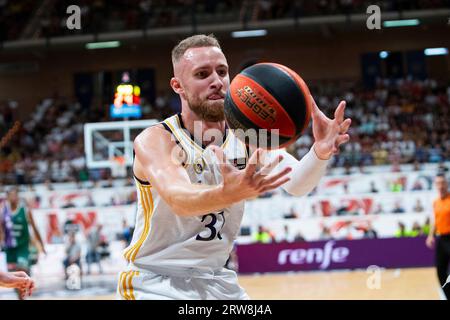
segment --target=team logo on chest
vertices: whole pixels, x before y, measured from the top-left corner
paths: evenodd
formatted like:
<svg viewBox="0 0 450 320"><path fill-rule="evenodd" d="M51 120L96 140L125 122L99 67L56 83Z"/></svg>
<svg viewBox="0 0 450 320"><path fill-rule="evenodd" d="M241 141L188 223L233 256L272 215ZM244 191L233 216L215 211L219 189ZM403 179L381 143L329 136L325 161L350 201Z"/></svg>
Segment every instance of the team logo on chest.
<svg viewBox="0 0 450 320"><path fill-rule="evenodd" d="M198 174L201 174L204 170L206 166L205 160L200 156L201 157L197 157L194 161L193 167L195 172Z"/></svg>

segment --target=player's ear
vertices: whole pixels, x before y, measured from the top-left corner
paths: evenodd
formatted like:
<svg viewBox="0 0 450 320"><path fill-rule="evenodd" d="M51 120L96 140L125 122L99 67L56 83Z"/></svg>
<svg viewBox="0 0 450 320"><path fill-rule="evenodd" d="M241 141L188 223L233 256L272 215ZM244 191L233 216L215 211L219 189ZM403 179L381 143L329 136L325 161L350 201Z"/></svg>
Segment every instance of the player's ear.
<svg viewBox="0 0 450 320"><path fill-rule="evenodd" d="M178 78L176 77L172 77L170 81L170 85L174 91L174 92L181 95L184 91Z"/></svg>

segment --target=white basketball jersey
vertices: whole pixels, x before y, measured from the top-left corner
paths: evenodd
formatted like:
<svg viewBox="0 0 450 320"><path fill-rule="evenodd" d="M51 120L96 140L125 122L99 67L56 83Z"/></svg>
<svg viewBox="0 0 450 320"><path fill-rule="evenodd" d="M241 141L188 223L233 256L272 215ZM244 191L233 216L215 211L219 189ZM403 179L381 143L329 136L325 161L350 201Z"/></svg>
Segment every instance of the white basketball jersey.
<svg viewBox="0 0 450 320"><path fill-rule="evenodd" d="M225 264L239 231L244 209L244 200L221 210L198 216L188 217L178 216L161 197L152 185L158 181L143 182L135 178L138 197L136 223L132 241L129 247L125 249L124 256L128 260L130 269L155 271L170 274L182 272L186 270L202 273L210 273L221 269ZM203 147L195 142L182 123L181 116L177 114L161 122L165 128L170 131L177 144L186 152L186 160L183 164L193 184L216 185L223 180L217 163L217 159L212 151ZM222 147L226 156L230 163L241 169L245 168L248 158L247 147L228 130Z"/></svg>

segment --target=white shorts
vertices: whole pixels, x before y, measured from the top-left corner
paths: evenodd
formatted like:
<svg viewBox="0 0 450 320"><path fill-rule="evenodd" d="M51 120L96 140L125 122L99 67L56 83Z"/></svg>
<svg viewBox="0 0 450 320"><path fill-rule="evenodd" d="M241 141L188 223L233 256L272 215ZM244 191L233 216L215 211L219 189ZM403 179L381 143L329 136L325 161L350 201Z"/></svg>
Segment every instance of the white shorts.
<svg viewBox="0 0 450 320"><path fill-rule="evenodd" d="M179 276L181 275L163 275L146 271L129 270L119 274L119 280L116 298L120 300L248 300L249 298L244 289L239 285L237 275L234 271L225 268L211 275Z"/></svg>

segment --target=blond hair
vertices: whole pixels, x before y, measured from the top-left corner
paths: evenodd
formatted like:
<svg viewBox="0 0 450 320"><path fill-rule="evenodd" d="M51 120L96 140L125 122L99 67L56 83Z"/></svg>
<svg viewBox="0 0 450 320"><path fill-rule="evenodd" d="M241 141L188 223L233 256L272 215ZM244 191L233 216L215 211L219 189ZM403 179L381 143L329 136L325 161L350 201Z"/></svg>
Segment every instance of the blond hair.
<svg viewBox="0 0 450 320"><path fill-rule="evenodd" d="M216 47L221 49L219 42L216 37L212 34L206 35L201 34L197 35L194 35L184 39L175 46L172 51L172 63L174 64L180 60L180 59L187 50L191 48L208 47Z"/></svg>

